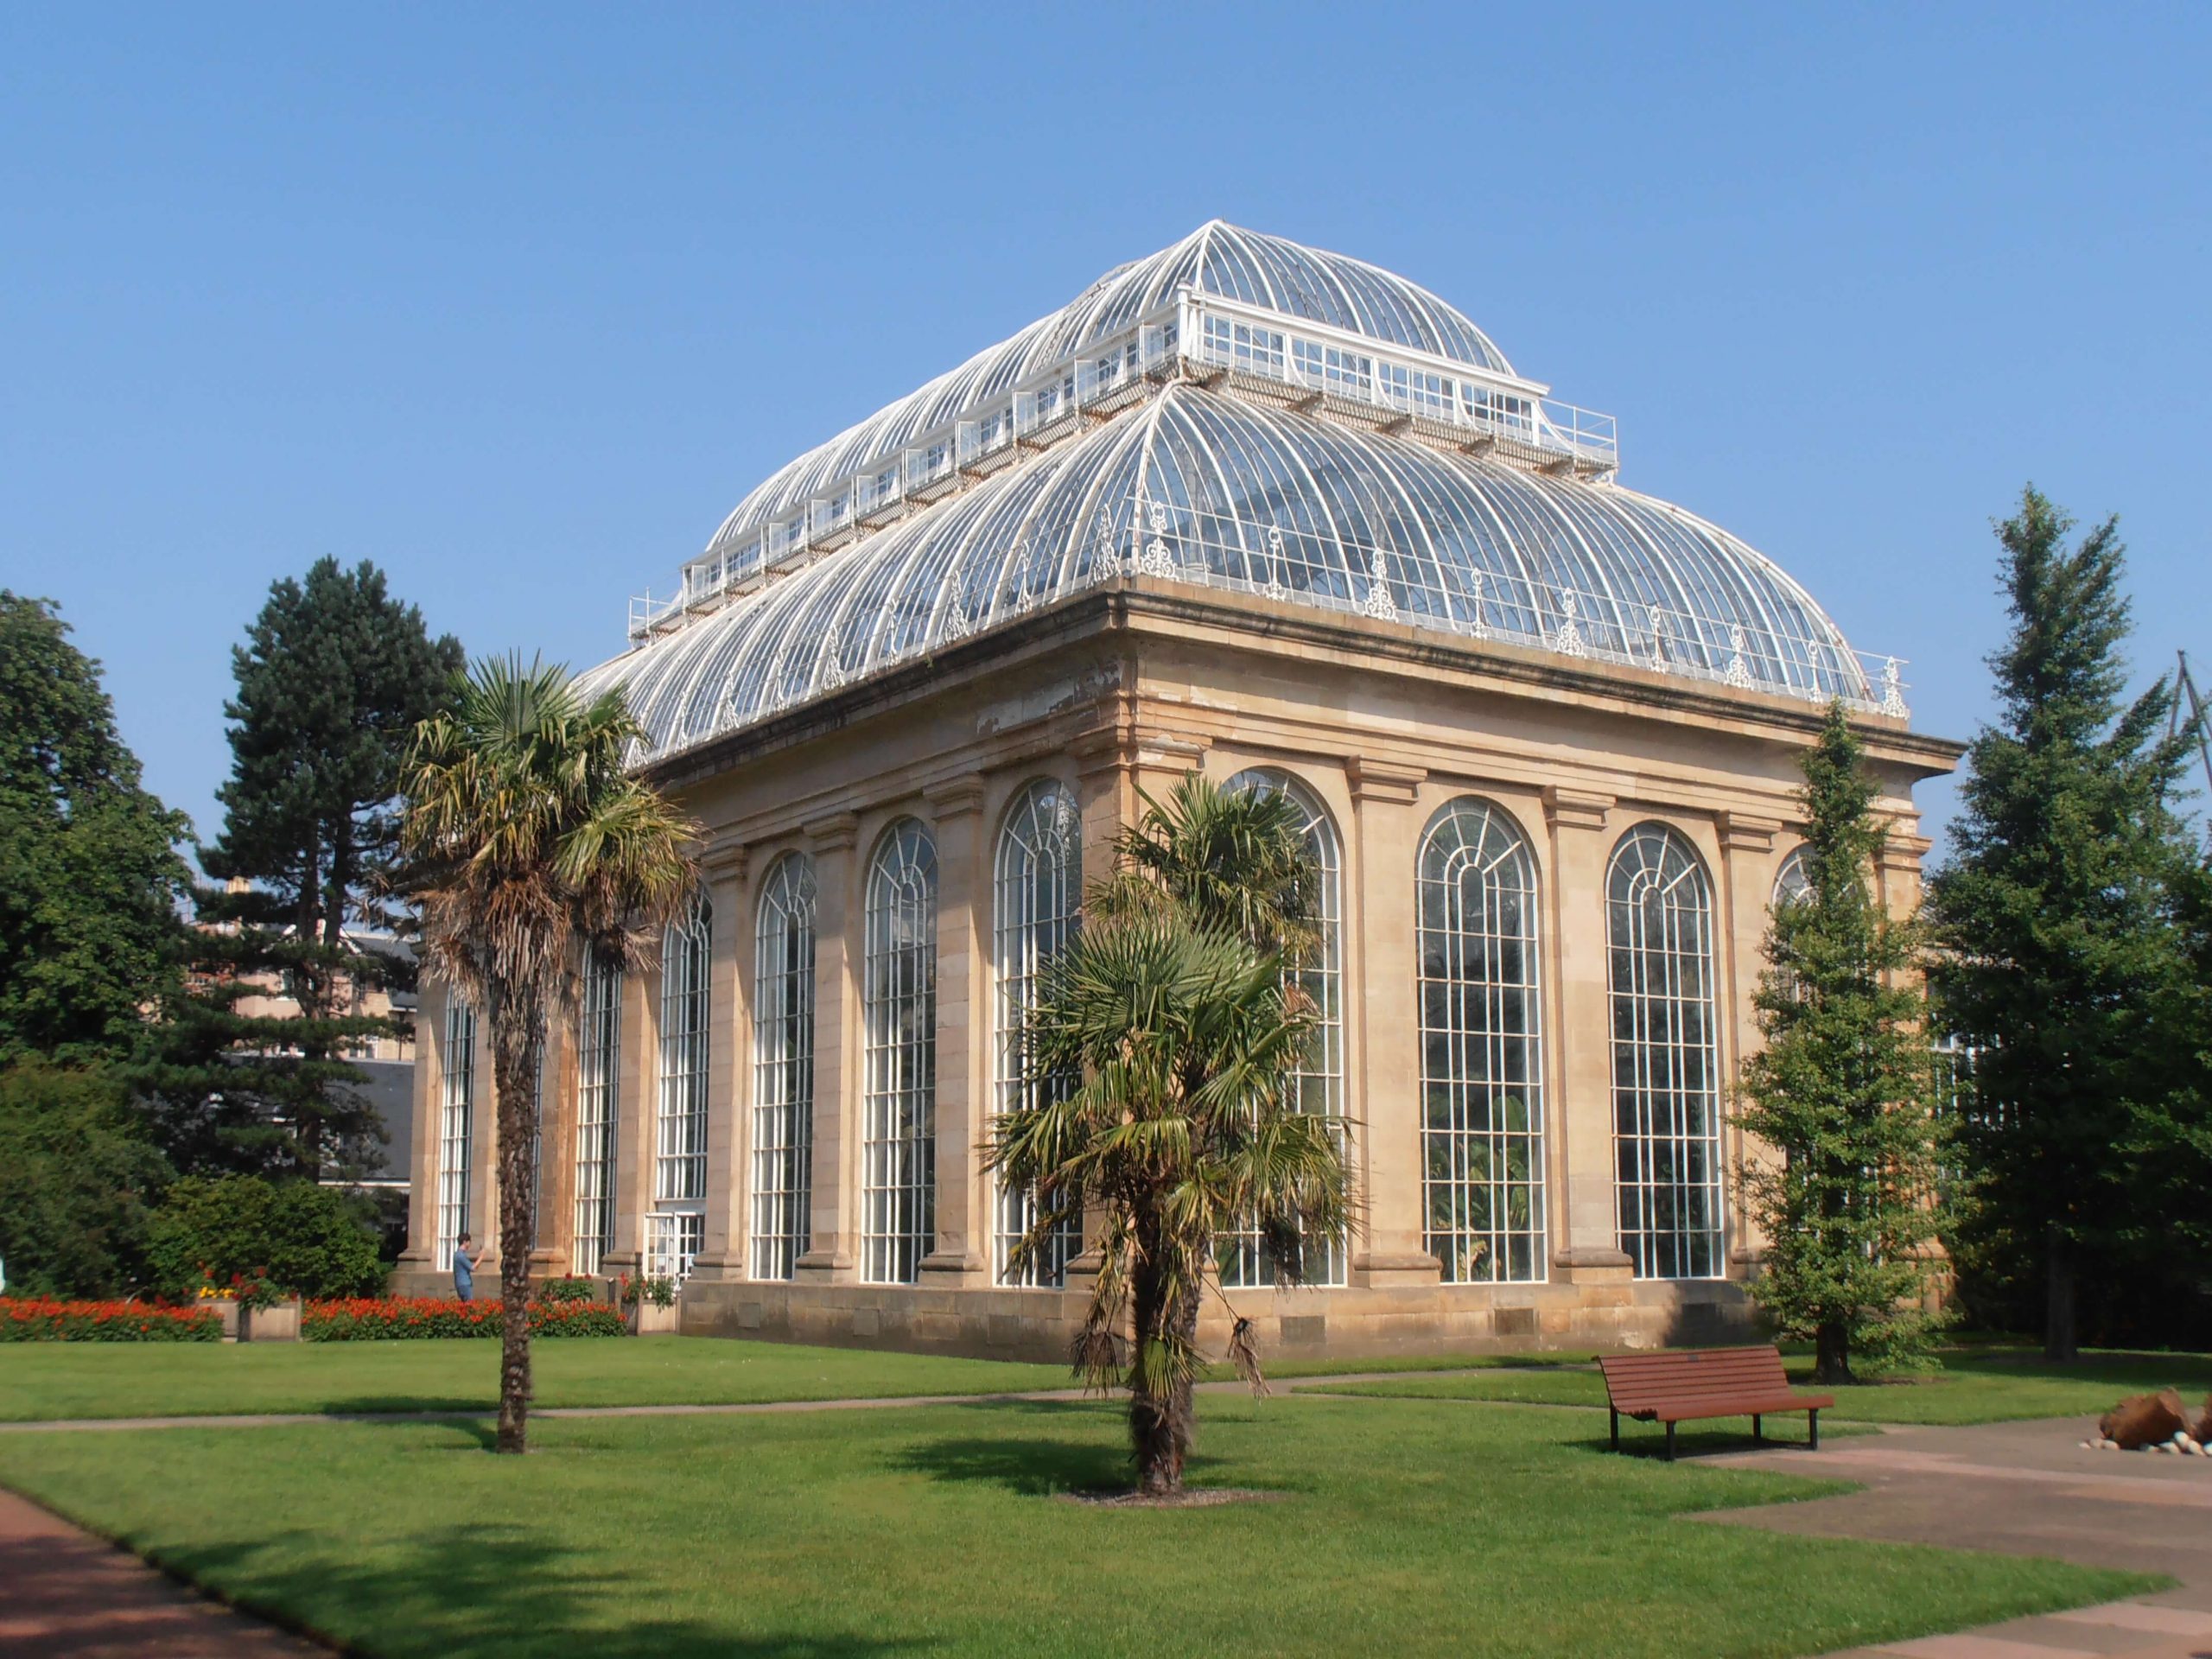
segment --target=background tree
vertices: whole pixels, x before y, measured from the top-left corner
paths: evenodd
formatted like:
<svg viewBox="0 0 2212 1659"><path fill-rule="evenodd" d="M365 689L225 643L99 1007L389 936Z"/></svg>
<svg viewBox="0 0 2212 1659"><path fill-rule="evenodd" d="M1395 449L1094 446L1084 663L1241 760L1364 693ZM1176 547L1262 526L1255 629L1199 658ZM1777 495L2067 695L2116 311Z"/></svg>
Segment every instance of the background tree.
<svg viewBox="0 0 2212 1659"><path fill-rule="evenodd" d="M450 703L463 661L453 638L430 639L418 609L391 596L384 574L367 562L349 571L326 556L301 580L279 580L232 658L237 694L226 705L233 773L218 793L226 812L220 836L201 854L202 868L224 885L199 892L186 994L173 1001L139 1080L158 1103L175 1156L187 1168L351 1173L369 1158L378 1128L346 1054L367 1039L405 1034L404 1020L365 1013L360 993L411 985L411 952L361 947L348 926L387 931L404 918L388 909L385 887L397 845L399 766L416 725ZM251 1006L281 988L296 1013Z"/></svg>
<svg viewBox="0 0 2212 1659"><path fill-rule="evenodd" d="M1923 1350L1932 1322L1921 1306L1932 1266L1937 1160L1918 925L1889 917L1873 898L1873 861L1885 831L1871 810L1875 792L1843 704L1834 703L1815 744L1802 757L1806 892L1776 904L1766 942L1767 966L1754 999L1765 1046L1744 1065L1740 1125L1781 1154L1780 1165L1748 1160L1741 1173L1752 1214L1770 1243L1753 1294L1785 1334L1814 1341L1820 1382L1850 1382L1854 1355L1890 1364Z"/></svg>
<svg viewBox="0 0 2212 1659"><path fill-rule="evenodd" d="M174 974L173 946L181 929L176 909L189 877L175 844L188 832L186 822L141 787L139 764L118 734L111 702L101 686L99 665L73 647L52 602L0 590L0 1065L33 1054L65 1061L94 1060L126 1052L137 1040L148 1004Z"/></svg>
<svg viewBox="0 0 2212 1659"><path fill-rule="evenodd" d="M1255 1224L1280 1277L1297 1283L1315 1249L1344 1240L1351 1221L1340 1119L1299 1110L1293 1079L1309 1044L1315 1010L1284 970L1311 932L1312 871L1294 804L1279 793L1226 793L1193 777L1122 836L1115 872L1086 898L1084 927L1046 968L1024 1040L1024 1069L1038 1084L998 1120L989 1160L1008 1180L1038 1192L1037 1220L1017 1247L1017 1259L1045 1247L1066 1219L1096 1215L1100 1268L1074 1356L1077 1370L1101 1389L1128 1382L1132 1446L1141 1491L1157 1496L1179 1491L1191 1439L1201 1297L1217 1236ZM1257 1360L1243 1319L1233 1327L1231 1356L1257 1386ZM1081 1078L1072 1089L1044 1086L1060 1078Z"/></svg>
<svg viewBox="0 0 2212 1659"><path fill-rule="evenodd" d="M572 1015L585 951L626 973L640 963L652 940L690 904L699 878L690 852L696 831L660 795L624 770L624 748L641 732L618 690L586 702L563 669L510 659L478 664L453 712L437 715L420 727L403 772L407 809L401 836L429 961L453 993L467 998L488 1024L493 1058L504 1339L497 1450L524 1452L530 1390L529 1253L536 1233L537 1081L549 1020Z"/></svg>
<svg viewBox="0 0 2212 1659"><path fill-rule="evenodd" d="M2068 548L2072 520L2031 486L2014 517L2000 524L2000 585L2014 624L2010 639L1992 658L2001 713L1970 747L1949 864L1933 878L1930 898L1942 949L1932 963L1938 1007L1949 1029L1976 1046L1974 1105L1959 1130L1974 1200L1961 1219L1957 1251L1969 1264L2021 1256L2042 1262L2045 1350L2052 1359L2071 1359L2077 1349L2077 1285L2085 1269L2115 1278L2136 1219L2129 1211L2139 1173L2125 1150L2147 1109L2171 1090L2159 1015L2189 969L2169 880L2189 849L2169 804L2179 779L2186 739L2161 740L2172 691L2164 681L2123 704L2129 607L2121 588L2125 550L2110 518Z"/></svg>
<svg viewBox="0 0 2212 1659"><path fill-rule="evenodd" d="M10 1293L107 1298L144 1285L149 1205L161 1191L168 1172L121 1083L104 1071L60 1068L35 1058L0 1071L0 1254Z"/></svg>

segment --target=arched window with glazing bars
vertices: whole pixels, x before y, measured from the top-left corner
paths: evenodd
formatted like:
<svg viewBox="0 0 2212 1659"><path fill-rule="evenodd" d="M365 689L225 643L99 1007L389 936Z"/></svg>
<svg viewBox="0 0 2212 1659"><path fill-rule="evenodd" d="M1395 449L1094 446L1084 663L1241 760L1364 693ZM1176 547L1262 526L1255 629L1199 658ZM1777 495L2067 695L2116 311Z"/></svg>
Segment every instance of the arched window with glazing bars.
<svg viewBox="0 0 2212 1659"><path fill-rule="evenodd" d="M620 1027L623 980L616 964L593 950L586 962L579 1013L575 1207L572 1271L584 1274L595 1274L613 1243L620 1094Z"/></svg>
<svg viewBox="0 0 2212 1659"><path fill-rule="evenodd" d="M441 1052L442 1065L437 1173L435 1264L440 1270L450 1269L454 1249L462 1234L471 1231L469 1185L474 1122L475 1020L473 1009L455 995L447 1003Z"/></svg>
<svg viewBox="0 0 2212 1659"><path fill-rule="evenodd" d="M1041 779L1027 785L1012 804L1000 834L995 861L994 926L998 1103L1001 1113L1027 1103L1064 1099L1079 1080L1070 1076L1032 1077L1022 1048L1025 1027L1036 1001L1041 975L1077 930L1082 888L1080 819L1073 793L1058 781ZM1058 1287L1064 1283L1067 1264L1080 1250L1080 1217L1068 1217L1017 1267L1013 1250L1039 1220L1034 1190L1001 1184L995 1197L995 1260L997 1281L1005 1286Z"/></svg>
<svg viewBox="0 0 2212 1659"><path fill-rule="evenodd" d="M1342 861L1340 839L1327 810L1312 789L1287 772L1271 768L1247 768L1229 779L1227 790L1282 795L1298 809L1302 836L1318 877L1313 900L1316 946L1292 977L1313 1003L1318 1019L1305 1057L1294 1079L1295 1102L1300 1109L1340 1116L1344 1107L1344 1073L1342 967ZM1216 1243L1221 1284L1231 1287L1256 1287L1274 1282L1274 1269L1255 1228L1223 1236ZM1306 1265L1306 1283L1332 1286L1345 1283L1345 1251L1331 1241Z"/></svg>
<svg viewBox="0 0 2212 1659"><path fill-rule="evenodd" d="M763 881L757 915L753 1033L754 1036L751 1271L757 1280L791 1279L798 1259L809 1248L814 1072L817 888L812 862L804 854L791 852L778 860Z"/></svg>
<svg viewBox="0 0 2212 1659"><path fill-rule="evenodd" d="M864 969L864 1094L862 1120L862 1276L871 1283L912 1283L934 1239L936 1002L938 871L933 840L920 822L907 817L886 830L870 862L866 888Z"/></svg>
<svg viewBox="0 0 2212 1659"><path fill-rule="evenodd" d="M666 929L663 944L660 1011L660 1060L652 1209L646 1243L648 1274L682 1281L703 1244L709 1118L711 910L704 893L700 893L683 917Z"/></svg>
<svg viewBox="0 0 2212 1659"><path fill-rule="evenodd" d="M1448 1282L1537 1281L1546 1278L1545 1102L1535 867L1523 836L1503 808L1467 797L1448 804L1432 819L1420 846L1418 874L1418 963L1422 1064L1425 1239Z"/></svg>
<svg viewBox="0 0 2212 1659"><path fill-rule="evenodd" d="M1724 1271L1719 1077L1716 1046L1712 887L1703 863L1681 835L1664 825L1647 822L1629 830L1615 850L1607 883L1619 1242L1642 1278L1716 1278Z"/></svg>

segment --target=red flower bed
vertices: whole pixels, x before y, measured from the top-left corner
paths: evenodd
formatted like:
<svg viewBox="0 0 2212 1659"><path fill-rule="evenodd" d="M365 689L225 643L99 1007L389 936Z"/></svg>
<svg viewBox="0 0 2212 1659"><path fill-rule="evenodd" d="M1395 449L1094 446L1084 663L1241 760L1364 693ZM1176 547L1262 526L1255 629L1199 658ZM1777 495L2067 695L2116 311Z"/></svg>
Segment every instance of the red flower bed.
<svg viewBox="0 0 2212 1659"><path fill-rule="evenodd" d="M436 1298L362 1298L308 1302L303 1309L300 1336L308 1341L383 1340L499 1336L503 1329L502 1306L497 1300L473 1301ZM618 1310L602 1304L539 1301L530 1306L531 1330L535 1337L626 1335L626 1325Z"/></svg>
<svg viewBox="0 0 2212 1659"><path fill-rule="evenodd" d="M175 1307L126 1300L68 1300L35 1297L0 1299L0 1342L18 1341L220 1341L223 1328L219 1313L209 1306Z"/></svg>

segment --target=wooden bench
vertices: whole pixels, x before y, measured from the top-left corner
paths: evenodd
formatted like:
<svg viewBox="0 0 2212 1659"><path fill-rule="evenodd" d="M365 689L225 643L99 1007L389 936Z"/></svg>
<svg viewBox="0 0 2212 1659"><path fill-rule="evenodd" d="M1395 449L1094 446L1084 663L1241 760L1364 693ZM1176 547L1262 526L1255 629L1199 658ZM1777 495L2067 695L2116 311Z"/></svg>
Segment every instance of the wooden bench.
<svg viewBox="0 0 2212 1659"><path fill-rule="evenodd" d="M1599 1357L1611 1407L1611 1448L1620 1449L1620 1419L1624 1414L1642 1421L1659 1421L1666 1426L1666 1459L1675 1459L1676 1424L1680 1421L1750 1415L1754 1440L1763 1440L1763 1415L1802 1410L1808 1414L1810 1448L1818 1449L1818 1412L1834 1404L1834 1395L1796 1394L1788 1382L1777 1348L1765 1346L1651 1352Z"/></svg>

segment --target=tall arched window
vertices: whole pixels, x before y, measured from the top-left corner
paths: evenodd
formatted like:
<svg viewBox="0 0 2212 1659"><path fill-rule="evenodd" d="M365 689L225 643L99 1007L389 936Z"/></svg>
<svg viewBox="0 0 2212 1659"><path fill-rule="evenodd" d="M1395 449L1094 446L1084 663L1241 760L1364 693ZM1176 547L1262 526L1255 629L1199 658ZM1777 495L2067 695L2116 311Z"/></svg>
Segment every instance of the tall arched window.
<svg viewBox="0 0 2212 1659"><path fill-rule="evenodd" d="M810 1243L811 1128L814 1105L814 1027L817 883L810 859L795 851L778 860L763 883L757 918L754 1010L754 1079L751 1272L759 1280L789 1280Z"/></svg>
<svg viewBox="0 0 2212 1659"><path fill-rule="evenodd" d="M1075 932L1081 893L1080 819L1072 793L1058 781L1041 780L1030 784L1014 802L1001 834L996 853L994 899L999 1108L1007 1112L1029 1098L1065 1099L1075 1078L1027 1079L1022 1042L1024 1026L1035 1003L1040 974ZM1046 1249L1035 1251L1018 1269L1012 1262L1013 1249L1038 1220L1034 1191L1001 1185L996 1198L995 1255L997 1281L1001 1285L1057 1287L1064 1283L1067 1264L1080 1250L1080 1217L1068 1217L1054 1231Z"/></svg>
<svg viewBox="0 0 2212 1659"><path fill-rule="evenodd" d="M1545 1125L1535 868L1523 837L1504 810L1482 799L1461 798L1443 808L1432 820L1420 849L1418 936L1422 1060L1425 1240L1448 1282L1534 1281L1546 1278Z"/></svg>
<svg viewBox="0 0 2212 1659"><path fill-rule="evenodd" d="M1811 893L1812 885L1807 867L1806 850L1802 845L1791 852L1784 860L1777 874L1771 900L1775 907L1802 899Z"/></svg>
<svg viewBox="0 0 2212 1659"><path fill-rule="evenodd" d="M711 911L704 894L697 895L686 916L666 929L663 947L660 1013L660 1069L653 1206L647 1243L649 1274L683 1280L702 1245L707 1164Z"/></svg>
<svg viewBox="0 0 2212 1659"><path fill-rule="evenodd" d="M579 1016L577 1125L573 1272L594 1274L613 1243L619 1110L622 976L614 963L594 950L588 955Z"/></svg>
<svg viewBox="0 0 2212 1659"><path fill-rule="evenodd" d="M862 1277L870 1282L912 1283L934 1237L935 1071L937 866L932 839L921 823L909 817L887 830L870 863L867 884L864 969L865 1055L862 1162Z"/></svg>
<svg viewBox="0 0 2212 1659"><path fill-rule="evenodd" d="M1251 768L1230 778L1226 789L1284 795L1297 807L1306 846L1319 874L1313 904L1319 938L1313 956L1295 974L1295 982L1313 1000L1319 1019L1305 1059L1294 1079L1300 1109L1341 1114L1344 1098L1344 1015L1341 963L1342 864L1339 838L1326 809L1309 787L1287 772L1271 768ZM1255 1230L1225 1236L1216 1243L1221 1283L1230 1287L1255 1287L1274 1282L1274 1270ZM1308 1265L1307 1283L1338 1286L1345 1282L1344 1250L1332 1242Z"/></svg>
<svg viewBox="0 0 2212 1659"><path fill-rule="evenodd" d="M1714 1278L1723 1272L1719 1069L1715 1046L1712 889L1703 865L1681 836L1663 825L1645 823L1627 832L1616 849L1608 879L1608 901L1618 1201L1621 1243L1640 1277Z"/></svg>
<svg viewBox="0 0 2212 1659"><path fill-rule="evenodd" d="M473 1010L455 995L447 1003L441 1055L442 1065L437 1184L437 1231L435 1248L436 1265L441 1271L451 1268L453 1251L461 1235L470 1230L469 1169L473 1139L475 1021Z"/></svg>

